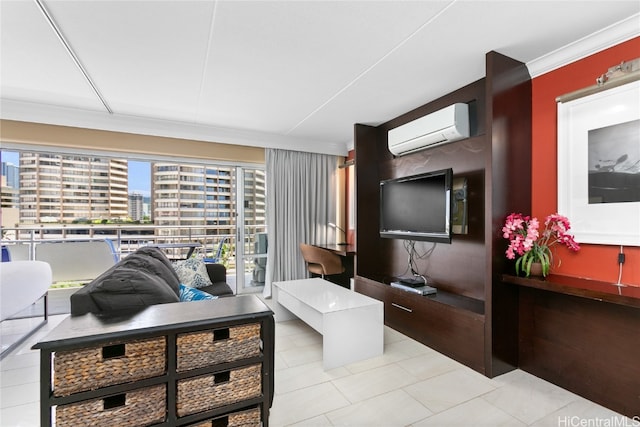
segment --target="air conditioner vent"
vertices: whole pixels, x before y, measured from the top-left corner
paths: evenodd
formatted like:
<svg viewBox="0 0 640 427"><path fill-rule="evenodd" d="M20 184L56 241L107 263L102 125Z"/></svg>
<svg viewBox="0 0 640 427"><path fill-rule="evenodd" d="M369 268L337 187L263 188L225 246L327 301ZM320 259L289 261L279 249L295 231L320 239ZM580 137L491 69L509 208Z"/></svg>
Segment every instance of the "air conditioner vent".
<svg viewBox="0 0 640 427"><path fill-rule="evenodd" d="M468 105L463 103L457 103L437 111L390 130L388 134L388 145L390 152L397 156L403 155L431 147L452 142L469 137L469 124Z"/></svg>

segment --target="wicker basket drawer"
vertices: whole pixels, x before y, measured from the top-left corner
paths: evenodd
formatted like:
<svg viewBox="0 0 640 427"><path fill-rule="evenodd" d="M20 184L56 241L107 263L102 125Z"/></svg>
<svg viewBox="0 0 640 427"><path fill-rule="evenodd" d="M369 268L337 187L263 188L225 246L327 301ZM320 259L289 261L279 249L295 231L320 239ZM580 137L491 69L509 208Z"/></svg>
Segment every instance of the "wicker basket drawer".
<svg viewBox="0 0 640 427"><path fill-rule="evenodd" d="M166 384L161 384L154 386L135 390L125 393L101 399L96 399L70 404L57 406L55 410L56 427L99 426L116 426L120 427L137 426L145 426L165 421L166 414Z"/></svg>
<svg viewBox="0 0 640 427"><path fill-rule="evenodd" d="M259 407L251 409L235 412L219 417L199 422L199 423L190 425L189 427L261 427L261 412Z"/></svg>
<svg viewBox="0 0 640 427"><path fill-rule="evenodd" d="M177 368L179 372L197 368L259 356L261 351L260 323L213 330L209 330L192 333L179 334L177 338Z"/></svg>
<svg viewBox="0 0 640 427"><path fill-rule="evenodd" d="M166 336L157 338L124 342L114 342L103 345L54 353L53 370L53 391L55 396L63 396L116 384L120 384L161 375L166 372Z"/></svg>
<svg viewBox="0 0 640 427"><path fill-rule="evenodd" d="M218 407L262 396L262 384L261 365L257 364L228 371L181 380L177 384L177 413L179 417L212 409Z"/></svg>

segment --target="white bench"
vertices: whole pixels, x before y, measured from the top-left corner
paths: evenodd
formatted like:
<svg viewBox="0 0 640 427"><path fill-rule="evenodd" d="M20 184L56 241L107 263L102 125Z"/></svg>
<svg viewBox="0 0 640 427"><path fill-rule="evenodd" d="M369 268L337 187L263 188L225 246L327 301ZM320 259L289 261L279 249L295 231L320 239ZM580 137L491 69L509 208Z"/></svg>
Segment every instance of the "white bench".
<svg viewBox="0 0 640 427"><path fill-rule="evenodd" d="M383 303L367 296L354 292L319 278L306 279L273 283L274 300L323 335L323 367L327 370L383 354L384 340L384 326Z"/></svg>

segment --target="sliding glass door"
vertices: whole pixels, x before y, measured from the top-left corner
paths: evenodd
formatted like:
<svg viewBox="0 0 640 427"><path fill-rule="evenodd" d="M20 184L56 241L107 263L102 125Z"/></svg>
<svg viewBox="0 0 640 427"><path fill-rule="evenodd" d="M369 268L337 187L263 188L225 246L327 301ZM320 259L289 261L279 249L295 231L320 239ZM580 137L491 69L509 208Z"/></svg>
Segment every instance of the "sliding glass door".
<svg viewBox="0 0 640 427"><path fill-rule="evenodd" d="M237 222L236 247L236 271L237 293L260 292L264 286L267 251L266 206L266 186L264 169L245 167L236 167Z"/></svg>

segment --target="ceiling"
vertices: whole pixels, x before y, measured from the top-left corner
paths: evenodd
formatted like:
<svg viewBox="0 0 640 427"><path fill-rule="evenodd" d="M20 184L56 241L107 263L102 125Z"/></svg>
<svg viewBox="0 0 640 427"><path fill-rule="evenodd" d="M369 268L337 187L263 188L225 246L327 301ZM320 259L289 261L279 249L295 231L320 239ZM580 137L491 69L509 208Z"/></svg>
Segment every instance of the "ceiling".
<svg viewBox="0 0 640 427"><path fill-rule="evenodd" d="M262 146L296 149L344 155L352 143L353 123L380 124L484 76L485 54L493 50L526 63L534 76L640 34L640 1L280 1L74 1L40 0L105 102L106 108L48 23L36 0L0 0L1 35L0 118ZM603 64L603 72L614 64Z"/></svg>

